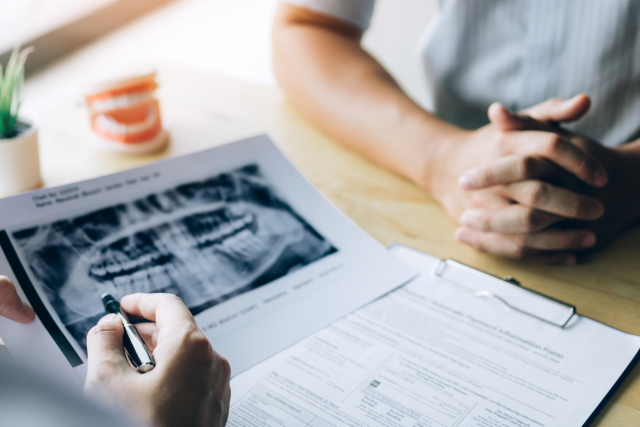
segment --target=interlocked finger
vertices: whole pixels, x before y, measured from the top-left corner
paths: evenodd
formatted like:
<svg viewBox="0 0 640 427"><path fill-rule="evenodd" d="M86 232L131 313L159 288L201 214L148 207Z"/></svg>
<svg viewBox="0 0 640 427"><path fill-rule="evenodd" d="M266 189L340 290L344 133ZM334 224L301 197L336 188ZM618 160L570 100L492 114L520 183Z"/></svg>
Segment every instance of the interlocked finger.
<svg viewBox="0 0 640 427"><path fill-rule="evenodd" d="M550 229L535 233L527 234L520 234L504 235L517 245L523 247L548 251L560 250L564 251L586 249L594 246L596 242L596 238L593 232L586 230L570 230Z"/></svg>
<svg viewBox="0 0 640 427"><path fill-rule="evenodd" d="M576 176L588 184L597 187L603 187L608 181L608 176L606 170L591 154L572 142L567 138L552 132L528 131L510 132L508 145L513 154L545 157Z"/></svg>
<svg viewBox="0 0 640 427"><path fill-rule="evenodd" d="M562 172L559 167L544 157L524 155L511 155L500 158L489 164L472 169L461 176L459 180L461 186L466 190L475 190L496 185L504 184L527 179L547 177L558 175Z"/></svg>
<svg viewBox="0 0 640 427"><path fill-rule="evenodd" d="M460 219L461 224L479 231L505 233L511 234L520 233L531 233L540 231L564 219L559 216L551 214L519 204L512 204L507 207L497 210L471 209L464 211Z"/></svg>
<svg viewBox="0 0 640 427"><path fill-rule="evenodd" d="M461 227L456 230L455 235L456 239L473 247L478 250L495 255L511 258L520 259L526 259L547 264L562 264L571 265L576 263L576 256L567 249L556 251L550 251L524 246L522 241L512 235L490 232L484 232L465 227Z"/></svg>
<svg viewBox="0 0 640 427"><path fill-rule="evenodd" d="M601 217L604 213L604 207L601 202L597 199L580 195L568 190L542 181L534 180L527 180L508 184L503 187L503 194L518 203L535 209L567 218L593 220Z"/></svg>
<svg viewBox="0 0 640 427"><path fill-rule="evenodd" d="M558 122L567 122L576 120L584 116L591 106L591 100L589 96L585 94L579 94L568 100L556 98L551 98L541 103L519 112L519 114L525 114L537 120L545 122L549 121Z"/></svg>

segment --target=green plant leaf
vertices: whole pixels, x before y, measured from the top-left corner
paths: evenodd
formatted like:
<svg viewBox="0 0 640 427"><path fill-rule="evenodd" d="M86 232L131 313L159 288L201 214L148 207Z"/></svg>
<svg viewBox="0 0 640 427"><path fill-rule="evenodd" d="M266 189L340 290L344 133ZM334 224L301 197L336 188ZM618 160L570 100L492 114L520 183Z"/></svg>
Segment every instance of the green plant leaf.
<svg viewBox="0 0 640 427"><path fill-rule="evenodd" d="M2 107L6 107L6 102L10 100L11 93L13 86L14 71L18 57L18 52L19 46L16 46L13 50L10 57L5 70L5 74L4 83L2 89L2 95L4 99L5 103Z"/></svg>
<svg viewBox="0 0 640 427"><path fill-rule="evenodd" d="M25 63L29 54L34 50L31 46L20 51L20 46L16 46L13 50L3 73L2 64L0 64L0 137L8 138L14 136L15 132L15 128L18 118L18 114L22 103L21 99L24 82Z"/></svg>

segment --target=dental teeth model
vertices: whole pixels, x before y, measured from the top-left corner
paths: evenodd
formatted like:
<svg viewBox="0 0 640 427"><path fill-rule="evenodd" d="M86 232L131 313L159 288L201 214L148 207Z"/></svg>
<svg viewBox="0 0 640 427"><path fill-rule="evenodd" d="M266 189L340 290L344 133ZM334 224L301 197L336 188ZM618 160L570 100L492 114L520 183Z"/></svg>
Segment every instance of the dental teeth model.
<svg viewBox="0 0 640 427"><path fill-rule="evenodd" d="M165 147L168 141L168 134L162 125L159 103L154 93L157 88L156 73L152 72L123 79L107 82L94 86L85 98L90 114L92 132L92 139L100 146L113 150L138 154L143 154L158 151Z"/></svg>

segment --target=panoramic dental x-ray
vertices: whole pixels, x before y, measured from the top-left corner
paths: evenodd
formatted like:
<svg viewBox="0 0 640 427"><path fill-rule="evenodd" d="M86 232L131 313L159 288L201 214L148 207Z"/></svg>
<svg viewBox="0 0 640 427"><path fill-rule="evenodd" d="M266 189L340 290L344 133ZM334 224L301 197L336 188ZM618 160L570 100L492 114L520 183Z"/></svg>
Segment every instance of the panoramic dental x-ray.
<svg viewBox="0 0 640 427"><path fill-rule="evenodd" d="M280 197L262 174L257 165L250 165L201 181L187 183L128 202L118 204L73 217L14 231L12 235L32 273L65 326L82 348L86 349L86 333L104 315L100 294L108 292L118 299L125 295L137 292L166 292L178 295L195 315L224 301L273 281L337 250L302 218Z"/></svg>

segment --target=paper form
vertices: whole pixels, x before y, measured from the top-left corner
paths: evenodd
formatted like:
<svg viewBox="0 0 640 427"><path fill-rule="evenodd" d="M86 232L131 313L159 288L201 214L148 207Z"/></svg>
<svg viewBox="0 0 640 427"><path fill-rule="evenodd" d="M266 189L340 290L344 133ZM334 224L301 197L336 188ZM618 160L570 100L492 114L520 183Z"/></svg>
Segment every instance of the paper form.
<svg viewBox="0 0 640 427"><path fill-rule="evenodd" d="M394 253L424 274L404 287L335 323L232 380L232 404L228 427L304 427L383 427L518 427L583 426L640 350L640 339L583 317L576 317L568 329L558 328L514 311L495 300L478 298L431 279L428 274L437 259L397 246Z"/></svg>

